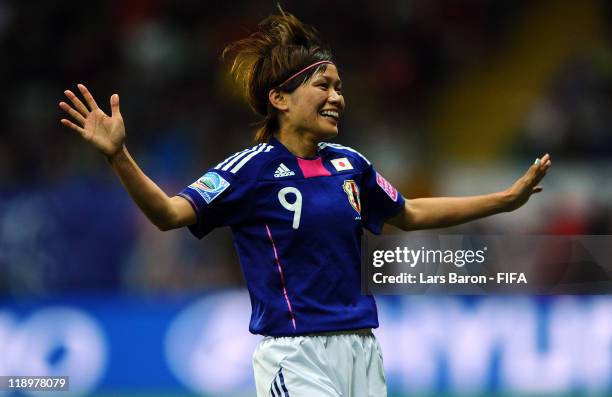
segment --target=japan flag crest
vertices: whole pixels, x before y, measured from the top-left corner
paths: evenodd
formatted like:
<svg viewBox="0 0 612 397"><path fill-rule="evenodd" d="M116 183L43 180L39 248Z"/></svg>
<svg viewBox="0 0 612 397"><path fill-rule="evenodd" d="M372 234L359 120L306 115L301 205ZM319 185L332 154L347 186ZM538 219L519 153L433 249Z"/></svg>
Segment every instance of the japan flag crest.
<svg viewBox="0 0 612 397"><path fill-rule="evenodd" d="M354 169L352 165L346 157L342 157L344 158L332 159L331 162L332 164L336 170L337 171L341 171L350 170Z"/></svg>

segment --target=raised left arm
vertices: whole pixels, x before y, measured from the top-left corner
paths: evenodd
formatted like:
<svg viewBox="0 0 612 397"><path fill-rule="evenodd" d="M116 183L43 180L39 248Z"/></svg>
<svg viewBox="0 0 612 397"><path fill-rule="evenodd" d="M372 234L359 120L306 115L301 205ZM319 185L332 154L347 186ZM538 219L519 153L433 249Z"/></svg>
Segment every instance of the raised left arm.
<svg viewBox="0 0 612 397"><path fill-rule="evenodd" d="M399 214L391 218L387 222L403 230L413 230L439 228L453 226L499 213L513 211L526 203L532 194L542 191L542 189L538 184L546 174L551 165L550 155L546 154L535 162L522 177L517 180L511 187L501 192L485 195L462 197L441 197L406 200L404 208Z"/></svg>

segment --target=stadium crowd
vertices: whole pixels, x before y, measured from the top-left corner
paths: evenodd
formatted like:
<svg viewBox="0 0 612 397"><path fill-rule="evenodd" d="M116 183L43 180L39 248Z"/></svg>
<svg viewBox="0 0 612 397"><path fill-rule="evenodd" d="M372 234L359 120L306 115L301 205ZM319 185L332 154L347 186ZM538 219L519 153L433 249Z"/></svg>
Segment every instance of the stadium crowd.
<svg viewBox="0 0 612 397"><path fill-rule="evenodd" d="M169 193L177 192L201 175L207 168L252 142L252 117L221 62L220 54L225 44L241 36L275 7L271 2L119 1L89 3L85 12L74 0L21 2L0 0L0 78L4 92L0 100L0 293L13 295L79 291L170 291L237 286L243 282L228 230L218 231L198 242L186 230L162 233L152 227L131 202L102 157L60 126L58 104L64 90L85 82L97 98L108 98L113 92L120 92L129 148L149 175ZM337 141L362 151L408 197L483 193L504 188L503 181L512 181L539 153L551 152L558 168L546 180L543 194L512 218L503 215L447 231L457 233L609 234L612 227L611 187L612 141L612 9L604 0L591 2L598 8L601 28L594 39L560 63L544 90L527 93L532 104L512 126L511 143L482 162L463 157L440 158L456 140L433 139L440 94L448 91L457 77L486 65L508 49L523 18L531 12L532 2L444 1L337 2L317 1L286 3L286 9L317 27L336 54L348 106ZM458 139L470 141L470 134Z"/></svg>

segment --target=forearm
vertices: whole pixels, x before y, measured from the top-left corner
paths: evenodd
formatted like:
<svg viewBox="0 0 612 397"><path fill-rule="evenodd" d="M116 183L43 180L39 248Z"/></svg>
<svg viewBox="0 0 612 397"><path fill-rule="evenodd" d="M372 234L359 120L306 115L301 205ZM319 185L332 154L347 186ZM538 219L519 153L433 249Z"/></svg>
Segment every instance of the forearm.
<svg viewBox="0 0 612 397"><path fill-rule="evenodd" d="M175 227L175 217L173 214L172 198L168 197L166 193L141 170L129 153L124 145L119 152L108 159L119 179L133 200L152 223L162 230L167 230Z"/></svg>
<svg viewBox="0 0 612 397"><path fill-rule="evenodd" d="M401 225L396 225L405 230L410 230L449 227L492 215L505 211L508 206L508 196L506 192L502 192L485 195L462 197L446 197L424 198L415 199L406 201L406 208L401 215Z"/></svg>

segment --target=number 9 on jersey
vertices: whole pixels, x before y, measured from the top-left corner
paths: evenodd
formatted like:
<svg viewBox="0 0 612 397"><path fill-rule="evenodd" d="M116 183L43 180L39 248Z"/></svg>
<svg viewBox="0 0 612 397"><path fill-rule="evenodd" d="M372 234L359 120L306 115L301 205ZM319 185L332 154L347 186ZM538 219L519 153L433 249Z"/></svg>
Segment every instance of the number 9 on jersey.
<svg viewBox="0 0 612 397"><path fill-rule="evenodd" d="M301 217L302 201L302 196L300 192L297 188L291 187L285 187L278 192L278 198L282 206L286 209L294 213L292 227L297 230L299 227ZM289 203L286 196L290 194L295 195L295 200L293 203Z"/></svg>

